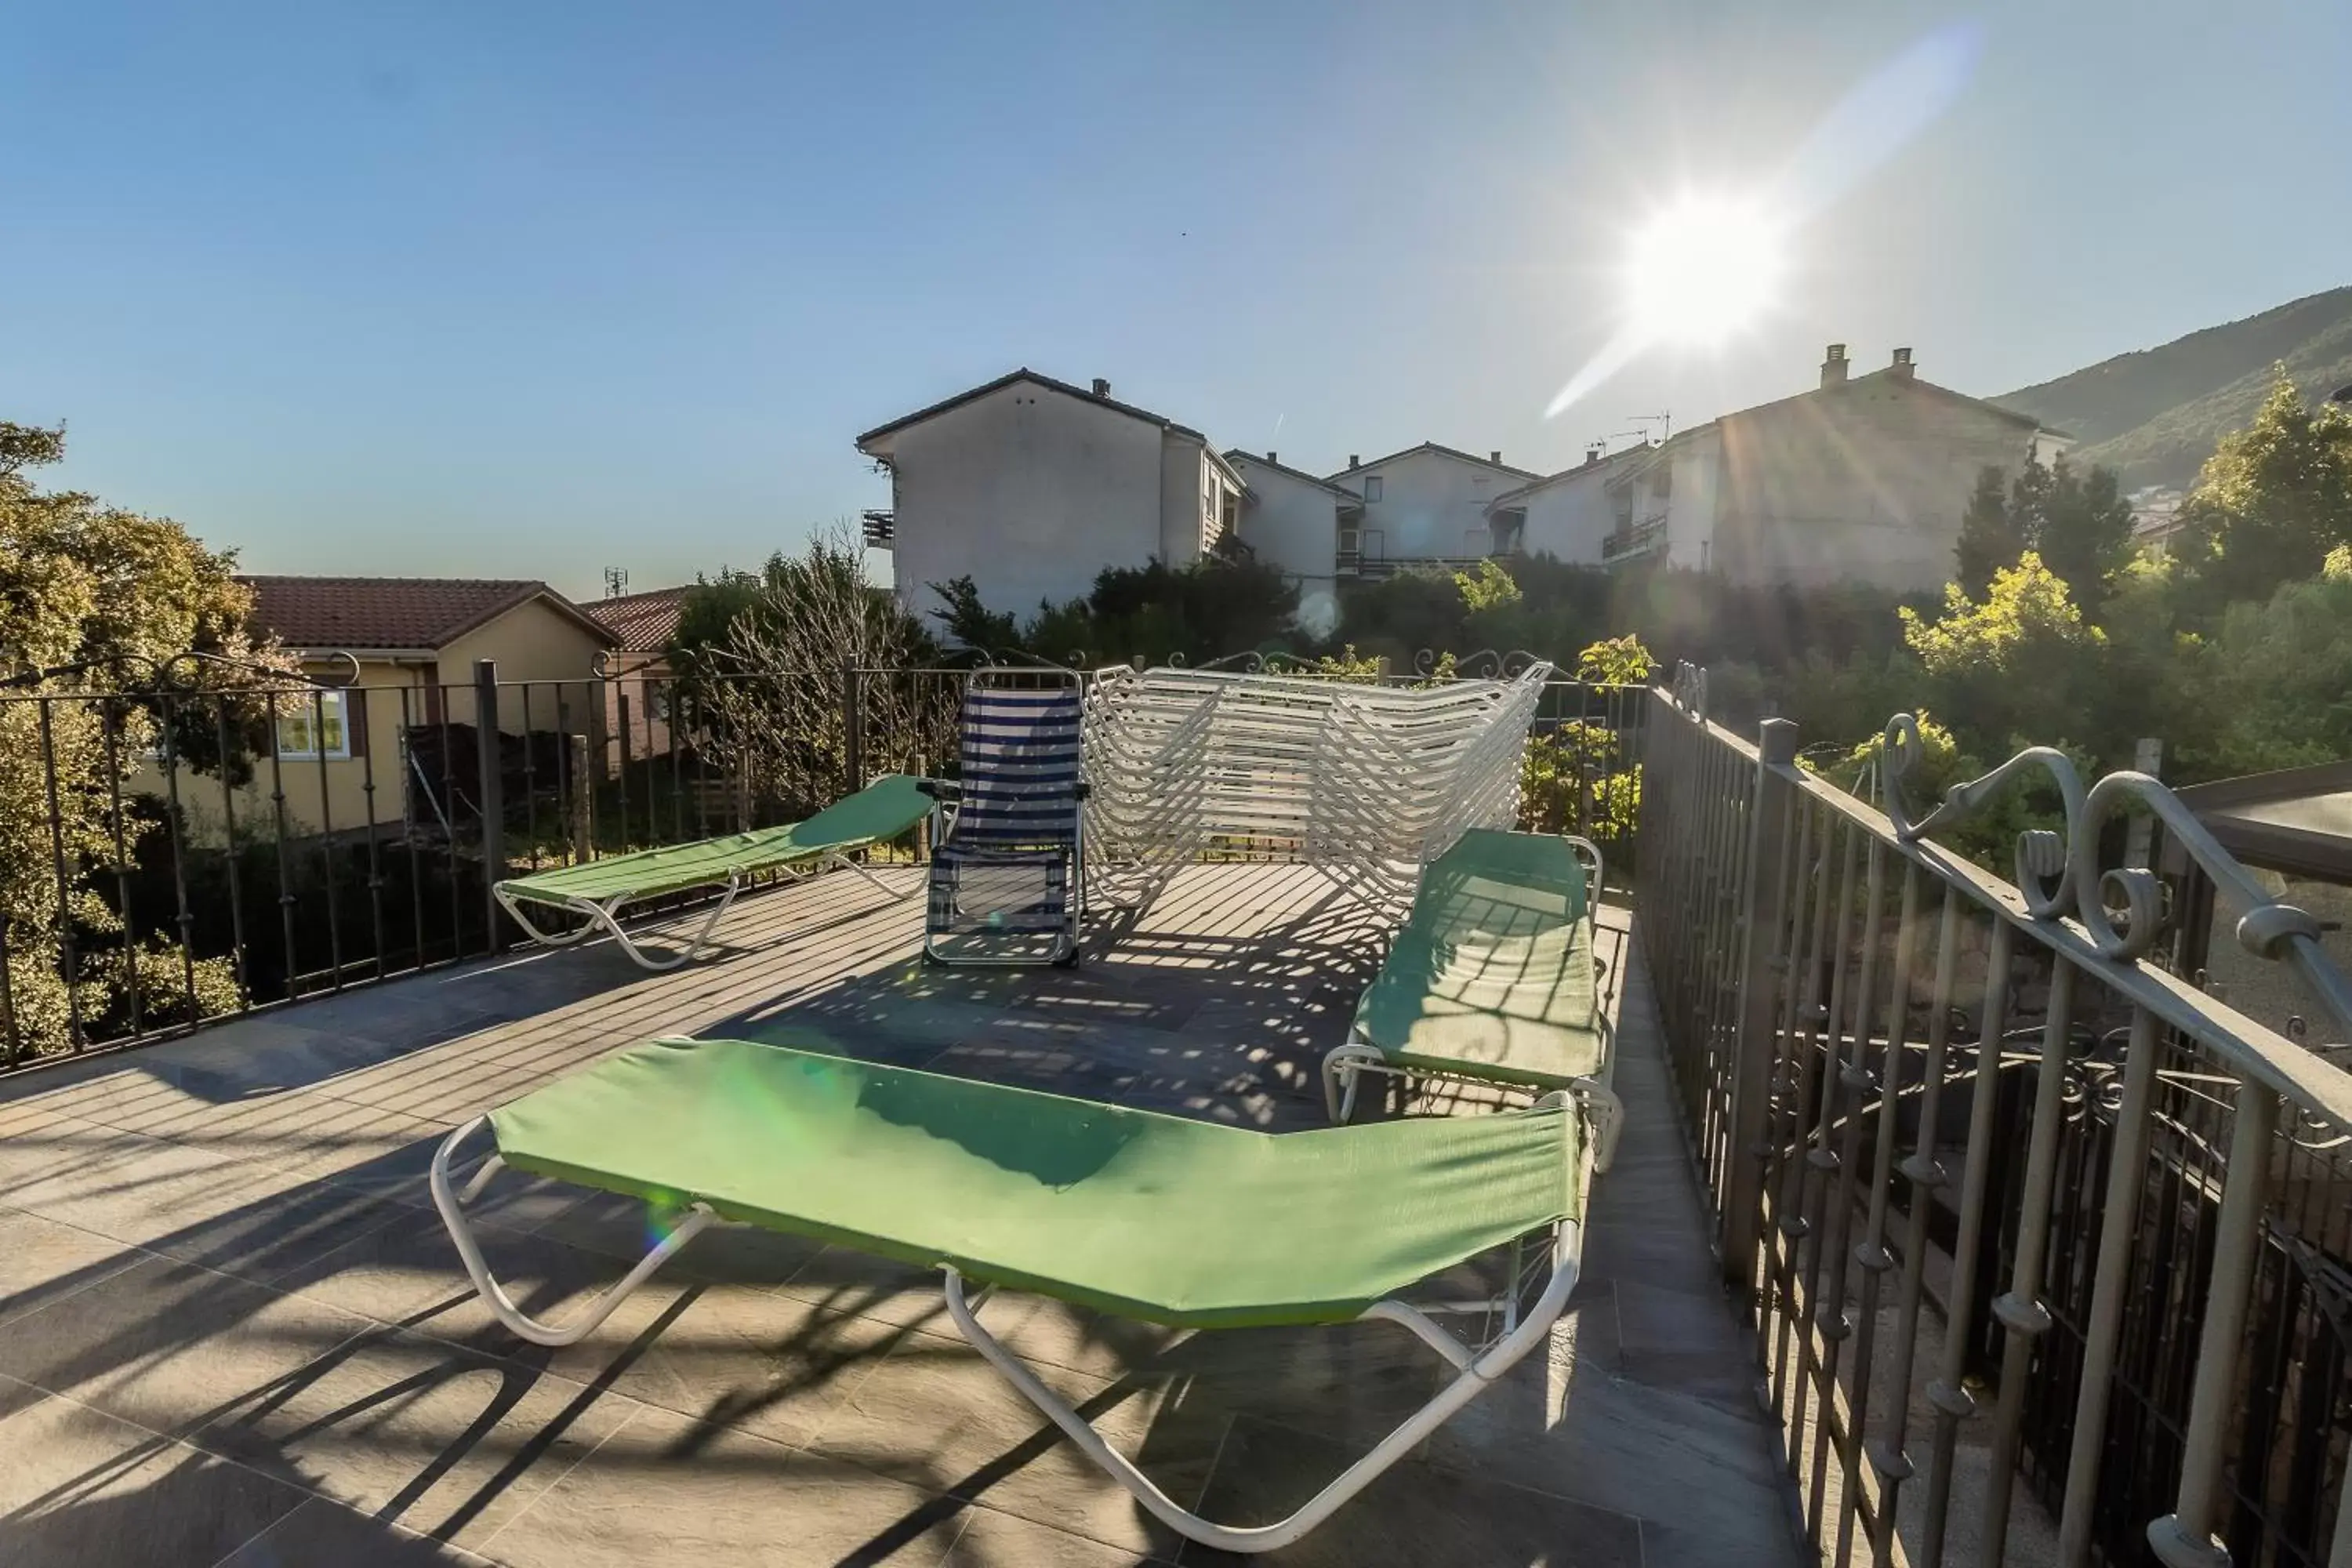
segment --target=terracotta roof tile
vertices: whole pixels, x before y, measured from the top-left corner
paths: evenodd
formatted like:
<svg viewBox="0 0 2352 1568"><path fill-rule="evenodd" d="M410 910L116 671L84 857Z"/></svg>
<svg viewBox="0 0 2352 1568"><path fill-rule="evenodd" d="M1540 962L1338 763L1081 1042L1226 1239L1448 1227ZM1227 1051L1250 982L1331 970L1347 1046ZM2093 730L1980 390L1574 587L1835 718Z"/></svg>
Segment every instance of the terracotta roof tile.
<svg viewBox="0 0 2352 1568"><path fill-rule="evenodd" d="M677 624L685 587L680 586L607 598L586 606L590 614L612 630L624 651L635 653L659 653L667 649Z"/></svg>
<svg viewBox="0 0 2352 1568"><path fill-rule="evenodd" d="M538 595L546 595L563 610L602 631L607 629L540 581L447 578L398 578L249 575L238 579L256 592L256 621L289 647L316 649L439 649L460 635Z"/></svg>

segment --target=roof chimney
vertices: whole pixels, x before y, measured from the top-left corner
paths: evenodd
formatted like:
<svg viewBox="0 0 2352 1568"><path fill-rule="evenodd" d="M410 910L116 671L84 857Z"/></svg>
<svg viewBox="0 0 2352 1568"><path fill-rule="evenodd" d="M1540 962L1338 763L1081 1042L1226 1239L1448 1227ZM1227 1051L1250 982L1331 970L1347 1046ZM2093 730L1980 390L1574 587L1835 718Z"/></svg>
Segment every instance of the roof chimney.
<svg viewBox="0 0 2352 1568"><path fill-rule="evenodd" d="M1826 388L1843 384L1847 380L1848 373L1847 346L1843 343L1832 343L1827 346L1824 361L1821 368L1821 387Z"/></svg>
<svg viewBox="0 0 2352 1568"><path fill-rule="evenodd" d="M1913 350L1909 347L1897 347L1893 350L1889 373L1898 379L1911 380L1915 374Z"/></svg>
<svg viewBox="0 0 2352 1568"><path fill-rule="evenodd" d="M1502 467L1502 454L1500 449L1492 449L1490 453L1490 463L1494 466Z"/></svg>
<svg viewBox="0 0 2352 1568"><path fill-rule="evenodd" d="M1348 468L1352 471L1360 466L1360 456L1356 454L1350 454L1348 460Z"/></svg>
<svg viewBox="0 0 2352 1568"><path fill-rule="evenodd" d="M1270 466L1277 463L1277 455L1274 449L1270 448L1265 452L1265 460Z"/></svg>
<svg viewBox="0 0 2352 1568"><path fill-rule="evenodd" d="M1595 465L1601 461L1604 454L1604 448L1598 444L1587 447L1584 458L1584 466L1588 467Z"/></svg>
<svg viewBox="0 0 2352 1568"><path fill-rule="evenodd" d="M1092 382L1091 389L1094 395L1099 398L1108 399L1110 393L1110 384L1106 378L1097 377Z"/></svg>

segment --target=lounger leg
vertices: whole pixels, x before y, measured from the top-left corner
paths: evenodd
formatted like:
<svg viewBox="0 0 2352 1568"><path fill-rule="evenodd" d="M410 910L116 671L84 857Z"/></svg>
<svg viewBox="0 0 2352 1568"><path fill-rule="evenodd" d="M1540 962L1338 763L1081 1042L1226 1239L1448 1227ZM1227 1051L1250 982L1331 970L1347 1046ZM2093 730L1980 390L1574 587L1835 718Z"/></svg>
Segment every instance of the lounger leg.
<svg viewBox="0 0 2352 1568"><path fill-rule="evenodd" d="M1585 1107L1595 1126L1596 1145L1592 1166L1596 1173L1605 1173L1610 1169L1623 1126L1624 1110L1622 1100L1607 1083L1594 1078L1578 1078L1570 1080L1571 1089Z"/></svg>
<svg viewBox="0 0 2352 1568"><path fill-rule="evenodd" d="M902 900L913 895L914 888L903 891L894 890L878 878L869 867L845 855L837 854L830 857L830 863L852 871L895 900Z"/></svg>
<svg viewBox="0 0 2352 1568"><path fill-rule="evenodd" d="M1562 1223L1554 1238L1553 1274L1543 1294L1517 1326L1483 1354L1475 1356L1412 1306L1392 1300L1377 1303L1362 1315L1403 1323L1461 1370L1435 1396L1290 1517L1262 1528L1220 1525L1178 1505L978 1323L963 1294L961 1277L953 1267L944 1268L944 1297L950 1315L968 1341L1086 1455L1132 1494L1149 1512L1187 1538L1223 1551L1252 1554L1278 1549L1300 1539L1412 1450L1539 1344L1563 1309L1578 1277L1580 1240L1577 1225Z"/></svg>
<svg viewBox="0 0 2352 1568"><path fill-rule="evenodd" d="M562 907L583 916L585 923L569 932L551 934L542 931L523 913L520 900L510 895L503 886L493 886L493 894L510 919L535 942L551 947L565 946L578 942L596 929L598 911L597 906L579 900L569 900Z"/></svg>
<svg viewBox="0 0 2352 1568"><path fill-rule="evenodd" d="M689 942L681 949L663 957L647 953L632 940L617 918L617 910L629 895L622 895L596 908L596 919L608 930L623 951L640 966L660 973L678 968L692 961L702 950L740 891L743 879L740 872L730 874L724 894Z"/></svg>
<svg viewBox="0 0 2352 1568"><path fill-rule="evenodd" d="M1333 1047L1323 1059L1322 1069L1328 1119L1334 1124L1345 1124L1352 1119L1361 1075L1366 1071L1385 1071L1386 1058L1376 1047L1355 1041Z"/></svg>
<svg viewBox="0 0 2352 1568"><path fill-rule="evenodd" d="M488 1268L450 1180L449 1165L456 1148L488 1121L478 1117L452 1132L436 1150L430 1170L430 1189L436 1205L477 1290L502 1324L520 1338L541 1345L558 1347L574 1343L594 1330L664 1262L715 1220L711 1210L698 1205L621 1279L560 1325L547 1325L522 1312ZM488 1168L468 1184L467 1197L476 1196L489 1173Z"/></svg>

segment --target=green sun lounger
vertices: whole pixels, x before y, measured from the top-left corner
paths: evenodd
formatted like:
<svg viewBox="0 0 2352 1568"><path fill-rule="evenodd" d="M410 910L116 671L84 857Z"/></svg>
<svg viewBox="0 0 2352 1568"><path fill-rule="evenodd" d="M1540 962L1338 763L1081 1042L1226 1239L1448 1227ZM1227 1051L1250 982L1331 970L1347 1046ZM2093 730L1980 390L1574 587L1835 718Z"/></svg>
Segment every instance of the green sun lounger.
<svg viewBox="0 0 2352 1568"><path fill-rule="evenodd" d="M905 835L929 816L935 805L912 776L893 773L798 823L631 853L499 881L493 890L502 908L534 942L551 946L567 945L602 928L636 963L661 971L686 964L702 949L748 878L771 871L801 878L835 865L851 869L896 899L911 896L914 889L895 892L849 856ZM724 896L687 946L667 956L651 955L637 945L619 923L618 911L625 904L667 893L724 885ZM580 916L584 923L567 932L544 931L523 910L526 903Z"/></svg>
<svg viewBox="0 0 2352 1568"><path fill-rule="evenodd" d="M942 1271L947 1311L973 1345L1086 1452L1174 1530L1226 1550L1265 1551L1300 1537L1541 1342L1575 1282L1588 1158L1583 1112L1565 1096L1504 1115L1393 1121L1281 1135L862 1061L817 1049L730 1040L661 1039L639 1045L536 1090L450 1134L432 1163L431 1193L476 1288L508 1328L538 1344L574 1343L698 1231L721 1220L768 1227ZM1171 1500L975 1321L965 1280L1045 1294L1090 1309L1175 1327L1205 1329L1387 1319L1408 1328L1454 1365L1457 1374L1431 1402L1289 1520L1262 1529L1219 1526ZM503 1166L686 1209L684 1217L625 1278L560 1326L521 1313L489 1271L463 1208ZM1493 1300L1416 1308L1394 1292L1488 1250L1549 1232L1552 1275L1531 1306L1516 1285ZM1494 1313L1501 1332L1485 1347L1468 1346L1429 1314L1445 1310ZM487 1125L498 1149L459 1193L449 1170L460 1144Z"/></svg>
<svg viewBox="0 0 2352 1568"><path fill-rule="evenodd" d="M1360 1001L1347 1042L1328 1053L1323 1068L1328 1109L1334 1122L1350 1120L1360 1079L1366 1074L1452 1078L1549 1091L1570 1089L1595 1100L1606 1143L1614 1135L1614 1096L1608 1093L1611 1031L1597 992L1591 899L1601 877L1600 851L1586 840L1549 835L1473 828L1426 868L1413 905L1379 973Z"/></svg>

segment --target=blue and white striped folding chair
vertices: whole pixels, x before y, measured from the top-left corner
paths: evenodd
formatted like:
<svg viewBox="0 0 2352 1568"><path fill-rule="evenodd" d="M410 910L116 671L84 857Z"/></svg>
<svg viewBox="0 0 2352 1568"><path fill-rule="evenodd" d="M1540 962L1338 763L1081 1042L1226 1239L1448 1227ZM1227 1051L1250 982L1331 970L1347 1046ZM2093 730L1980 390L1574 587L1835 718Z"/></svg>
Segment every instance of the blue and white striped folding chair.
<svg viewBox="0 0 2352 1568"><path fill-rule="evenodd" d="M961 777L935 784L935 792L952 809L938 839L930 873L924 954L942 963L1009 964L1076 963L1083 898L1081 690L1076 685L1023 688L983 684L977 679L967 690L961 715Z"/></svg>

